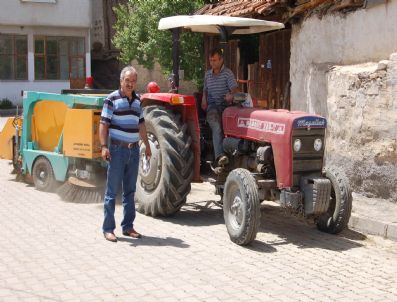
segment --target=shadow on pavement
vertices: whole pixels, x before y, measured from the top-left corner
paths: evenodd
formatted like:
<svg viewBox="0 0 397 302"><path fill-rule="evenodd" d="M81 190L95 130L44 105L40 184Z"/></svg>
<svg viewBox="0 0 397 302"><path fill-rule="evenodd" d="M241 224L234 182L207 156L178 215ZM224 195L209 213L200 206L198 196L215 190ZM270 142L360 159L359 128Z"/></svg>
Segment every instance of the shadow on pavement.
<svg viewBox="0 0 397 302"><path fill-rule="evenodd" d="M277 252L277 249L270 244L264 242L259 240L255 240L243 248L245 248L256 252L267 253L272 253Z"/></svg>
<svg viewBox="0 0 397 302"><path fill-rule="evenodd" d="M183 240L177 238L169 237L163 238L148 236L142 235L142 238L138 239L134 239L127 237L118 237L118 241L121 242L127 242L131 244L131 246L157 246L161 247L166 246L171 246L179 248L187 248L191 246L183 242Z"/></svg>
<svg viewBox="0 0 397 302"><path fill-rule="evenodd" d="M274 247L275 246L292 244L300 248L318 248L336 251L343 251L364 246L359 241L365 240L366 236L354 231L347 229L337 235L330 234L322 232L317 229L315 224L288 214L285 214L283 209L277 206L261 205L261 225L259 232L276 235L278 238L266 242Z"/></svg>
<svg viewBox="0 0 397 302"><path fill-rule="evenodd" d="M185 204L180 211L171 216L165 217L158 217L157 219L181 225L196 227L215 225L224 224L223 212L222 208L214 204L212 200L208 201L192 203L192 202ZM208 206L205 205L208 204Z"/></svg>
<svg viewBox="0 0 397 302"><path fill-rule="evenodd" d="M261 225L259 229L258 234L262 233L274 235L264 242L257 239L245 248L264 253L277 252L276 246L292 244L300 248L318 248L336 251L343 251L364 246L359 241L365 240L366 236L354 231L347 229L337 235L328 234L317 230L315 224L285 213L283 209L276 205L261 204ZM214 205L209 201L210 207L206 207L207 201L195 203L189 203L184 206L181 211L170 217L166 217L160 218L161 220L181 225L192 226L196 227L213 225L224 224L223 211L219 206Z"/></svg>

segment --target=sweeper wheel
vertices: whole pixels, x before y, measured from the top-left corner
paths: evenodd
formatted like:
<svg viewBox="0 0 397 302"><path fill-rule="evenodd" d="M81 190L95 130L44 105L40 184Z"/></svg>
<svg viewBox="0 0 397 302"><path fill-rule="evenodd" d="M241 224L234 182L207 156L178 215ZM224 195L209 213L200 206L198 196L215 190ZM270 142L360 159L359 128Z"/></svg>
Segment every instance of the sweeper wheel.
<svg viewBox="0 0 397 302"><path fill-rule="evenodd" d="M43 156L39 156L35 161L33 165L32 172L32 176L33 182L37 190L48 192L54 192L58 185L58 183L55 178L54 174L53 169L50 162L47 158Z"/></svg>

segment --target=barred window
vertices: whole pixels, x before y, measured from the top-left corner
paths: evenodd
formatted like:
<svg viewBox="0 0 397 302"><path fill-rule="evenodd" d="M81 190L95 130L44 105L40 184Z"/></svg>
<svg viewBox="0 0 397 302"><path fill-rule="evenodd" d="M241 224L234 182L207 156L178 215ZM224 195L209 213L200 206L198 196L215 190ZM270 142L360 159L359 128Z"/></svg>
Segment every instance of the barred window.
<svg viewBox="0 0 397 302"><path fill-rule="evenodd" d="M34 38L35 76L35 80L64 80L80 78L84 78L85 74L85 47L84 38L76 37L60 37L38 36Z"/></svg>
<svg viewBox="0 0 397 302"><path fill-rule="evenodd" d="M27 80L28 76L27 67L27 35L14 35L0 34L0 80Z"/></svg>

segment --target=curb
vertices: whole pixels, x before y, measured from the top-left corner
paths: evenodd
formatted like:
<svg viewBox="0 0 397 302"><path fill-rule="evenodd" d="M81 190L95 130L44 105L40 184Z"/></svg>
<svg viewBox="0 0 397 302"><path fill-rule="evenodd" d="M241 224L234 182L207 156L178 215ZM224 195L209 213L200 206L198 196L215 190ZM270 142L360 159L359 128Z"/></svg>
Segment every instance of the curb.
<svg viewBox="0 0 397 302"><path fill-rule="evenodd" d="M369 218L363 217L352 213L351 217L349 221L348 226L353 229L367 234L381 236L387 239L389 239L397 242L397 224L393 223L389 223L373 220Z"/></svg>

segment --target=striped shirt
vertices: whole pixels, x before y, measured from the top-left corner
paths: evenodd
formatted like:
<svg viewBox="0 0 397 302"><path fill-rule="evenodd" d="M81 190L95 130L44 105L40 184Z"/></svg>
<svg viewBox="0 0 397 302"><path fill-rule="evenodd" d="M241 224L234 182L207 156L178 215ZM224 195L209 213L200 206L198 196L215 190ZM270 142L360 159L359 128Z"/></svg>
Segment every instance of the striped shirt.
<svg viewBox="0 0 397 302"><path fill-rule="evenodd" d="M232 71L228 68L223 65L221 69L219 74L215 75L212 69L208 70L205 75L204 84L204 92L207 92L207 98L208 106L213 105L221 105L226 106L225 95L230 92L238 86Z"/></svg>
<svg viewBox="0 0 397 302"><path fill-rule="evenodd" d="M113 92L105 99L101 115L101 123L109 125L109 135L111 139L113 139L129 143L139 142L139 124L144 122L143 111L141 108L140 96L134 92L132 94L132 100L128 100L127 96L123 95L120 89Z"/></svg>

